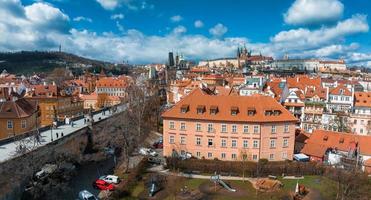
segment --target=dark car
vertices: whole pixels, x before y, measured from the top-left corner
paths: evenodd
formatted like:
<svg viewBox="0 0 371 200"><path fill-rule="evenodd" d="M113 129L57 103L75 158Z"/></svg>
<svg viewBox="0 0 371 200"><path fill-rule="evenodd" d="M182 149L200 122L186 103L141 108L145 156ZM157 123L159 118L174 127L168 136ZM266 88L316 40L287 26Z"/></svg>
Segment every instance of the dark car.
<svg viewBox="0 0 371 200"><path fill-rule="evenodd" d="M103 180L98 179L98 181L97 179L94 183L93 181L93 187L96 189L102 190L106 190L113 191L115 189L113 184L111 184Z"/></svg>

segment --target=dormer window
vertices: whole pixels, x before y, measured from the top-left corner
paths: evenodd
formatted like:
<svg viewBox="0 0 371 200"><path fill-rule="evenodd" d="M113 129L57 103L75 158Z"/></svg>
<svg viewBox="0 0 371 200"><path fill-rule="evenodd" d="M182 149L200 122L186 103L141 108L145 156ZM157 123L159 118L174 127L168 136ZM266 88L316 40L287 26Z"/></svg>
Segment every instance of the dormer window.
<svg viewBox="0 0 371 200"><path fill-rule="evenodd" d="M326 134L323 138L324 141L327 141L328 140L328 136Z"/></svg>
<svg viewBox="0 0 371 200"><path fill-rule="evenodd" d="M238 114L239 110L237 106L232 106L231 109L231 114L232 116L236 116Z"/></svg>
<svg viewBox="0 0 371 200"><path fill-rule="evenodd" d="M205 105L198 105L197 108L197 114L203 114L205 111Z"/></svg>
<svg viewBox="0 0 371 200"><path fill-rule="evenodd" d="M273 112L272 110L265 110L265 116L270 116L274 113Z"/></svg>
<svg viewBox="0 0 371 200"><path fill-rule="evenodd" d="M342 138L344 137L340 138L339 143L344 143L344 138Z"/></svg>
<svg viewBox="0 0 371 200"><path fill-rule="evenodd" d="M281 111L279 110L274 110L273 113L274 116L279 116L281 113Z"/></svg>
<svg viewBox="0 0 371 200"><path fill-rule="evenodd" d="M185 113L189 111L189 105L187 104L185 104L181 106L181 113Z"/></svg>
<svg viewBox="0 0 371 200"><path fill-rule="evenodd" d="M210 106L210 114L215 115L216 115L218 111L218 107L216 106Z"/></svg>
<svg viewBox="0 0 371 200"><path fill-rule="evenodd" d="M254 108L248 108L247 114L249 115L247 116L254 116L256 113L256 109Z"/></svg>

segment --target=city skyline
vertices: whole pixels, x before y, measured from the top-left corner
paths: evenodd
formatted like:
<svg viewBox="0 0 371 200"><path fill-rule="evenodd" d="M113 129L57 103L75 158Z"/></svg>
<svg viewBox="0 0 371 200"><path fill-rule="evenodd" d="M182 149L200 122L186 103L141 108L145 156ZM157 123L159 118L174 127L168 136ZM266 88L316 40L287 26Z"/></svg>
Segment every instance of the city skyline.
<svg viewBox="0 0 371 200"><path fill-rule="evenodd" d="M61 43L62 50L91 58L114 62L121 62L126 59L131 63L143 63L166 62L168 51L182 52L189 59L208 59L235 56L237 45L245 46L255 52L280 59L286 52L290 57L303 58L324 58L333 59L344 58L348 63L371 67L371 43L367 40L370 36L369 29L369 12L370 2L363 1L335 0L318 1L320 0L272 1L249 2L243 1L219 1L210 3L210 1L162 1L140 0L136 1L126 0L96 0L82 1L60 0L37 1L31 0L5 0L0 3L0 28L1 32L0 45L0 51L39 50L57 50Z"/></svg>

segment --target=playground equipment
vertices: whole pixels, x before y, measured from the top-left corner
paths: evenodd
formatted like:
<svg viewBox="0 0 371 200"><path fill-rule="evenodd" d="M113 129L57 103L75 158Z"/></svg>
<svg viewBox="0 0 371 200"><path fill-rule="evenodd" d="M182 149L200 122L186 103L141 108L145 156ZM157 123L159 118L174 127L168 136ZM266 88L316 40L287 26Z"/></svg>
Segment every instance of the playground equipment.
<svg viewBox="0 0 371 200"><path fill-rule="evenodd" d="M229 185L222 180L220 179L220 175L215 175L210 177L211 181L212 181L216 184L217 183L219 184L229 191L234 192L236 192L236 189L231 188Z"/></svg>

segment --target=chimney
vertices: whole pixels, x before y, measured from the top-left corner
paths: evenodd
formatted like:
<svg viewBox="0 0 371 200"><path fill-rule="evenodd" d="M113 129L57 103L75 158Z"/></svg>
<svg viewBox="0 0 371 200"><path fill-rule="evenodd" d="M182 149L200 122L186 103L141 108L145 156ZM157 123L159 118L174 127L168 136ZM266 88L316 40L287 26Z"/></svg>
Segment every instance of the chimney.
<svg viewBox="0 0 371 200"><path fill-rule="evenodd" d="M47 84L44 80L43 85L46 86L47 86Z"/></svg>
<svg viewBox="0 0 371 200"><path fill-rule="evenodd" d="M54 80L52 83L53 87L54 86L56 85Z"/></svg>

